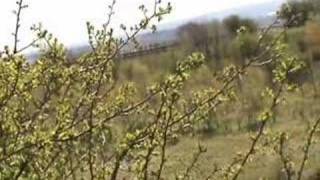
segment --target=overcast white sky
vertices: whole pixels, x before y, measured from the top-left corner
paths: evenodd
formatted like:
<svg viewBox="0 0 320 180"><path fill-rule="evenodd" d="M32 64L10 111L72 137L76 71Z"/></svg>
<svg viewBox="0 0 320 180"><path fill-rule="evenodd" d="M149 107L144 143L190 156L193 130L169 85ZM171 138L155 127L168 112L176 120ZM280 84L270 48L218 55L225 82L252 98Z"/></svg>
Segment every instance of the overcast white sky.
<svg viewBox="0 0 320 180"><path fill-rule="evenodd" d="M61 41L67 45L78 44L86 42L86 30L85 23L88 21L98 24L103 23L106 16L107 5L111 3L112 0L24 0L30 7L23 12L21 39L21 45L33 39L29 29L31 25L39 22L43 23L44 27L54 34ZM182 19L193 17L205 14L210 12L214 12L255 3L265 2L271 0L163 0L163 2L169 1L172 3L174 10L163 22L164 23L176 21ZM1 0L0 7L0 20L1 24L0 29L0 49L5 45L12 45L12 38L11 34L14 29L15 18L12 12L16 7L15 0ZM117 0L116 11L118 12L114 18L114 24L117 25L120 23L131 24L135 22L139 19L139 12L137 9L140 4L145 4L150 6L155 0Z"/></svg>

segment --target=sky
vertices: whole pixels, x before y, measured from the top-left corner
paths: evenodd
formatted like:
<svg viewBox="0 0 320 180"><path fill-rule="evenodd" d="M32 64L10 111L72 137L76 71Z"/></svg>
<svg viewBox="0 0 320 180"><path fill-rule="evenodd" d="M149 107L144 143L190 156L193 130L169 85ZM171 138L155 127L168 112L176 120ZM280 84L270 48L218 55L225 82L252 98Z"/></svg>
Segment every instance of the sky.
<svg viewBox="0 0 320 180"><path fill-rule="evenodd" d="M61 41L68 46L73 45L82 44L87 42L86 29L86 22L89 21L96 25L101 25L106 21L107 7L111 2L113 0L25 0L23 1L30 6L22 12L22 26L20 32L20 40L19 44L21 47L31 41L34 37L30 29L31 25L41 22L45 28ZM162 0L164 4L170 1L173 7L173 10L171 14L166 16L162 23L169 23L206 14L212 12L216 12L228 9L252 4L253 3L260 3L272 0L194 0ZM141 14L138 10L139 5L144 4L148 7L152 8L153 0L117 0L115 9L116 13L113 19L113 26L118 27L120 23L129 24L133 24L137 22L141 16ZM13 36L11 35L14 30L15 18L12 12L16 7L15 0L1 0L0 7L0 20L1 24L0 29L0 49L5 45L11 46L13 43Z"/></svg>

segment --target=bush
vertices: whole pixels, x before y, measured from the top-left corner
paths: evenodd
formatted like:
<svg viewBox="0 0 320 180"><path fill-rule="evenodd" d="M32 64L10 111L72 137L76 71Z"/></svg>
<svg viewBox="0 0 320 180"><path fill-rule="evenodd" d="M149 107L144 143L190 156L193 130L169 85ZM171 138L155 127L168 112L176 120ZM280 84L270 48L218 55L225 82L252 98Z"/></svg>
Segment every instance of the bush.
<svg viewBox="0 0 320 180"><path fill-rule="evenodd" d="M257 36L256 34L246 33L242 33L242 34L238 36L238 38L234 40L232 49L233 48L234 50L232 51L238 52L238 55L237 57L236 53L231 53L231 57L232 56L235 54L236 56L233 58L241 62L239 62L238 63L240 64L244 64L246 60L251 58L257 55L259 50Z"/></svg>
<svg viewBox="0 0 320 180"><path fill-rule="evenodd" d="M238 32L238 31L241 27L245 27L246 28L248 32L253 33L257 31L258 30L258 26L253 20L245 18L244 19L239 17L240 16L235 15L231 15L223 20L223 24L226 28L229 33L234 36L236 36Z"/></svg>
<svg viewBox="0 0 320 180"><path fill-rule="evenodd" d="M113 36L113 28L104 25L101 29L87 23L89 42L93 50L71 63L66 56L68 50L39 25L32 28L38 36L32 45L38 46L43 54L31 65L21 53L24 48L20 49L17 42L19 32L14 34L16 40L13 48L6 47L0 59L0 179L109 179L113 180L126 178L131 179L165 179L172 176L176 179L191 179L196 176L220 179L239 179L252 159L264 153L265 148L272 152L276 152L281 156L284 168L290 168L293 163L289 155L283 153L283 147L289 143L285 132L272 134L267 133L268 124L277 117L286 95L295 89L295 85L288 77L303 68L301 61L290 52L281 37L283 33L279 33L279 38L274 38L275 43L260 42L263 50L254 58L248 59L246 63L241 65L231 65L212 75L212 83L203 88L194 87L193 92L186 92L193 73L205 64L205 56L200 53L193 53L185 58L176 62L174 70L167 73L158 81L142 87L134 83L119 79L121 74L117 58L122 49L140 32L148 28L155 29L150 23L160 19L171 10L170 4L163 6L160 1L154 1L154 9L148 11L145 6L138 7L145 16L137 25L131 28L121 25L122 30L128 34L127 39L119 39ZM229 152L225 158L231 160L227 165L223 163L221 167L195 173L201 156L208 151L200 143L190 163L181 171L169 166L174 159L168 152L170 145L178 142L177 136L183 138L186 129L195 129L200 124L205 131L215 132L215 114L219 107L238 100L235 88L238 79L244 79L250 67L262 67L272 63L274 87L263 90L260 100L262 105L256 118L260 124L257 132L251 136L251 141L243 141L247 150L237 153L232 160ZM319 118L309 130L302 154L304 158L299 163L298 174L303 174L312 147L320 122ZM184 146L177 151L185 160L185 154L190 155ZM18 12L27 7L21 0L17 2ZM16 33L20 30L20 13L17 13ZM148 68L142 68L137 70L141 77ZM127 75L133 75L132 69L129 65ZM110 18L113 13L114 2L110 7ZM272 60L261 58L266 54L270 55ZM220 114L227 116L224 108ZM169 170L175 172L165 173Z"/></svg>

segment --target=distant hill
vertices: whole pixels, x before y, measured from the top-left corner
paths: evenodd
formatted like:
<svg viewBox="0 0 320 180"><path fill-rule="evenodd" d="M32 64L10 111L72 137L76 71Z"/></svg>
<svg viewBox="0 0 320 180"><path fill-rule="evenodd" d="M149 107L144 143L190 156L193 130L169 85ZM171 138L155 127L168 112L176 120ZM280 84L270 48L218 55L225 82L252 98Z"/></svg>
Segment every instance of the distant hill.
<svg viewBox="0 0 320 180"><path fill-rule="evenodd" d="M205 23L214 20L221 20L226 17L232 15L237 15L258 20L259 19L273 18L275 13L286 0L274 0L267 2L257 3L245 6L235 8L231 8L226 10L216 12L207 14L193 18L189 19L185 19L181 21L165 24L159 27L161 30L170 29L174 29L180 26L189 22Z"/></svg>
<svg viewBox="0 0 320 180"><path fill-rule="evenodd" d="M238 15L242 17L253 18L259 25L263 27L268 25L274 21L275 17L275 13L286 0L273 0L268 2L258 3L253 4L236 8L232 8L225 10L217 12L201 15L203 16L195 17L190 19L186 19L176 22L160 25L157 32L153 33L143 33L137 37L138 41L140 42L142 46L147 46L153 44L159 44L168 43L176 41L178 37L177 32L177 28L185 24L190 22L203 23L209 22L213 20L221 20L226 17L232 15ZM87 45L80 45L69 48L69 56L76 58L82 54L90 51L90 47ZM127 46L125 50L130 52L131 46ZM32 58L36 57L35 55L31 55Z"/></svg>
<svg viewBox="0 0 320 180"><path fill-rule="evenodd" d="M147 33L140 35L138 39L139 39L141 43L145 44L164 43L177 40L177 28L187 23L191 22L202 23L206 23L215 20L221 20L226 17L232 15L239 15L239 16L253 19L260 25L258 26L264 27L270 24L275 20L276 16L275 17L276 12L280 7L286 0L272 0L274 1L265 2L246 6L235 8L228 9L223 11L216 12L207 14L197 17L167 24L161 25L159 27L159 31L155 33Z"/></svg>

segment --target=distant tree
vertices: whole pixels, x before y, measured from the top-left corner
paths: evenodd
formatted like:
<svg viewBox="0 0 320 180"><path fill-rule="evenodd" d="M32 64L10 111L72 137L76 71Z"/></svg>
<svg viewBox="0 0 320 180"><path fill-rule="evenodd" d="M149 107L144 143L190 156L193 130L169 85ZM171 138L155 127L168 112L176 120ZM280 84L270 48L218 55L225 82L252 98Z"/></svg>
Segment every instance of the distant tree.
<svg viewBox="0 0 320 180"><path fill-rule="evenodd" d="M307 0L307 2L311 4L313 11L315 14L319 14L320 12L320 1L318 0Z"/></svg>
<svg viewBox="0 0 320 180"><path fill-rule="evenodd" d="M217 64L221 63L220 61L222 60L224 55L227 44L230 40L230 39L227 35L224 28L221 23L222 22L216 21L214 21L208 24L209 31L209 35L211 39L211 44L210 49L212 57L216 60Z"/></svg>
<svg viewBox="0 0 320 180"><path fill-rule="evenodd" d="M209 55L210 54L209 50L209 46L211 42L211 38L209 36L208 29L207 25L203 24L192 23L188 23L180 27L178 31L179 31L180 40L185 43L189 45L191 50L194 50L203 52L207 55Z"/></svg>
<svg viewBox="0 0 320 180"><path fill-rule="evenodd" d="M236 15L231 15L233 16L230 16L224 19L223 22L224 25L228 31L235 34L240 27L241 26L240 23L240 17Z"/></svg>
<svg viewBox="0 0 320 180"><path fill-rule="evenodd" d="M255 32L257 32L258 26L253 20L246 18L241 18L238 16L234 15L225 19L223 22L215 21L205 24L189 23L184 25L179 28L179 32L180 40L185 47L186 47L188 51L198 51L203 52L208 59L214 60L214 67L221 67L222 63L221 61L223 60L228 52L231 52L233 57L237 56L237 58L245 59L254 54L255 48L252 38L256 38ZM248 37L243 39L240 45L240 43L236 46L230 47L233 41L239 41L234 38L238 35L238 30L242 28L243 26L245 30L245 34L248 34ZM234 50L230 50L229 48L235 48ZM240 47L241 45L241 51L240 53ZM253 35L250 39L252 33Z"/></svg>
<svg viewBox="0 0 320 180"><path fill-rule="evenodd" d="M212 59L214 67L221 67L223 58L226 53L228 45L233 38L225 29L225 28L220 21L215 20L206 24L189 23L184 25L179 28L179 32L180 40L184 46L189 51L199 51L205 54L207 59Z"/></svg>
<svg viewBox="0 0 320 180"><path fill-rule="evenodd" d="M227 31L233 35L236 35L238 30L242 27L246 27L246 29L250 32L256 32L258 28L258 26L252 19L244 18L240 18L239 16L235 15L231 15L223 20L223 23L227 30Z"/></svg>
<svg viewBox="0 0 320 180"><path fill-rule="evenodd" d="M305 25L306 21L310 18L310 16L313 11L313 7L311 3L306 1L299 1L295 0L293 1L289 1L288 3L284 3L281 7L279 13L279 18L281 18L288 27L296 27Z"/></svg>

